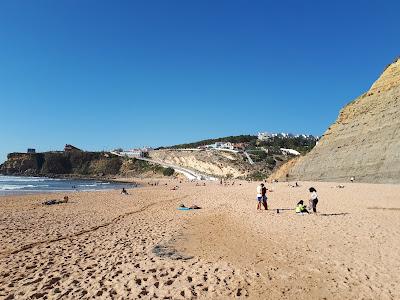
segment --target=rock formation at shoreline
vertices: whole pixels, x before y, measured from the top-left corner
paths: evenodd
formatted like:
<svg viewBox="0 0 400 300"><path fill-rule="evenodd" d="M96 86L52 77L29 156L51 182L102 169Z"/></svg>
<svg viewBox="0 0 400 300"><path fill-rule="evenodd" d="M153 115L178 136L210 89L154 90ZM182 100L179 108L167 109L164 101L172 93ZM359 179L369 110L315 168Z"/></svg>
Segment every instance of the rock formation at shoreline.
<svg viewBox="0 0 400 300"><path fill-rule="evenodd" d="M357 181L376 183L400 183L400 57L386 68L379 78L368 91L350 103L342 109L336 122L330 126L314 149L294 165L288 173L288 180L348 181L353 175Z"/></svg>
<svg viewBox="0 0 400 300"><path fill-rule="evenodd" d="M134 159L130 159L114 156L106 152L90 152L76 150L72 151L56 151L40 153L11 153L7 156L7 160L0 166L0 174L22 176L44 176L57 177L62 176L85 177L112 177L116 176L129 177L135 177L140 176L151 177L155 175L163 176L164 168L160 166L151 164L147 162Z"/></svg>

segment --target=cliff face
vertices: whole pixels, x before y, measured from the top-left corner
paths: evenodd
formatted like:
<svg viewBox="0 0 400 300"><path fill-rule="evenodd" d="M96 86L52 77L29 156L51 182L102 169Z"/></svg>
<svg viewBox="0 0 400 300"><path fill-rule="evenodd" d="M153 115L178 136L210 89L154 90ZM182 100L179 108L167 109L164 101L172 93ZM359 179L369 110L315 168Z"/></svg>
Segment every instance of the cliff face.
<svg viewBox="0 0 400 300"><path fill-rule="evenodd" d="M42 168L43 160L43 154L15 153L11 153L7 156L7 160L4 164L0 165L0 173L8 175L14 174L27 175L34 175Z"/></svg>
<svg viewBox="0 0 400 300"><path fill-rule="evenodd" d="M289 179L332 181L348 181L353 175L357 181L379 183L400 183L400 58L393 63L388 66L383 73L367 92L359 97L342 109L336 122L330 126L316 147L302 159L297 162L289 172Z"/></svg>
<svg viewBox="0 0 400 300"><path fill-rule="evenodd" d="M0 165L0 174L8 175L27 176L51 176L66 175L90 177L117 176L137 176L145 174L162 176L164 169L161 167L152 165L146 162L139 161L132 159L129 160L111 155L109 153L99 152L70 151L66 152L51 152L27 154L25 153L12 153L7 156L7 161Z"/></svg>
<svg viewBox="0 0 400 300"><path fill-rule="evenodd" d="M110 174L115 174L119 172L119 169L122 163L118 159L107 157L106 153L75 151L69 152L61 152L29 153L12 153L7 156L7 160L0 166L0 173L7 175L58 175L65 174L88 175L95 175L99 173Z"/></svg>

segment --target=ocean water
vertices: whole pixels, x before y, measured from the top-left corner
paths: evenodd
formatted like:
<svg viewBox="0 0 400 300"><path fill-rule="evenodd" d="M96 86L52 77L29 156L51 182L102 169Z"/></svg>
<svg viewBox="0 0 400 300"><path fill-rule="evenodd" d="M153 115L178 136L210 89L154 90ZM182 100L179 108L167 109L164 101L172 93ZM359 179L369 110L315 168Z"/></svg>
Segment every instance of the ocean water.
<svg viewBox="0 0 400 300"><path fill-rule="evenodd" d="M0 175L0 195L26 194L33 193L58 192L70 191L97 191L113 189L131 188L135 185L130 184L110 182L106 182L91 180L60 179L56 179L41 177L30 177L8 176Z"/></svg>

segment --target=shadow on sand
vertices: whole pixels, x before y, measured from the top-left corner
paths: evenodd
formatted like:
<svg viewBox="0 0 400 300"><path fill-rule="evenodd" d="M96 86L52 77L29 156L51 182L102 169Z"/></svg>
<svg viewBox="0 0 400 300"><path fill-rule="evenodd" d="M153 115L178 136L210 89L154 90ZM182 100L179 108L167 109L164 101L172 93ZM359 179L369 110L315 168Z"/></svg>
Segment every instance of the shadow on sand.
<svg viewBox="0 0 400 300"><path fill-rule="evenodd" d="M346 212L342 212L340 213L318 213L319 216L342 216L350 214ZM280 208L276 209L276 208L272 210L277 211L275 212L279 213L283 211L293 211L296 209L288 208ZM310 213L311 214L312 214L311 210Z"/></svg>
<svg viewBox="0 0 400 300"><path fill-rule="evenodd" d="M340 216L347 215L350 213L322 213L317 215L324 216Z"/></svg>
<svg viewBox="0 0 400 300"><path fill-rule="evenodd" d="M399 210L400 212L400 208L393 208L377 207L367 207L367 209L383 210Z"/></svg>

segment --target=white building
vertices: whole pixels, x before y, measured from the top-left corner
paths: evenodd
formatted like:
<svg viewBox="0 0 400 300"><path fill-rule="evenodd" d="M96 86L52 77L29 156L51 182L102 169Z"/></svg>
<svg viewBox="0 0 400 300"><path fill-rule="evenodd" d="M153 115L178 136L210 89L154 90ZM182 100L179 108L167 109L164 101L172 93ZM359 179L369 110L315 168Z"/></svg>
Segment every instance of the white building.
<svg viewBox="0 0 400 300"><path fill-rule="evenodd" d="M280 148L280 149L284 155L285 154L288 155L288 154L291 155L299 156L300 154L299 152L293 149Z"/></svg>
<svg viewBox="0 0 400 300"><path fill-rule="evenodd" d="M211 148L218 149L226 149L233 150L234 148L233 144L230 142L217 142L215 143L211 145L210 144Z"/></svg>
<svg viewBox="0 0 400 300"><path fill-rule="evenodd" d="M271 138L272 136L273 138L273 135L267 132L259 132L258 135L258 140L265 141Z"/></svg>

